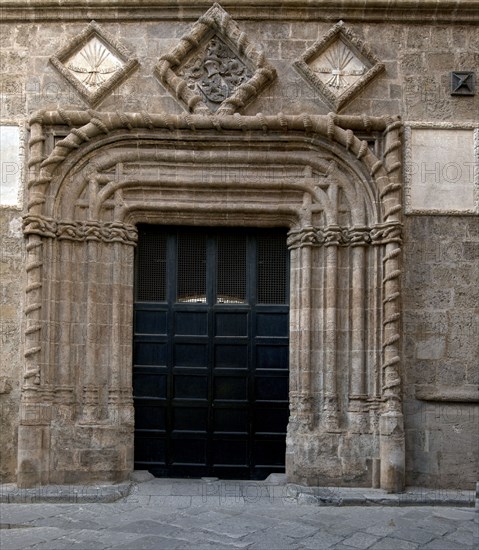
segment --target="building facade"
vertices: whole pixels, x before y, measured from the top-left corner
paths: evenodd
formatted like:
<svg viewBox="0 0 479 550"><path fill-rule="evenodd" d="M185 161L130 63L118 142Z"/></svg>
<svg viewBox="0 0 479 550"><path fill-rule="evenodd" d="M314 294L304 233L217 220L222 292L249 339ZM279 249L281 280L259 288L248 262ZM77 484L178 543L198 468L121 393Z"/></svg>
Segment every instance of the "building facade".
<svg viewBox="0 0 479 550"><path fill-rule="evenodd" d="M134 469L148 469L157 475L261 478L284 470L289 481L310 485L379 487L394 492L412 484L436 488L471 488L479 477L479 282L479 61L479 2L382 1L310 2L176 2L149 0L126 6L124 2L34 0L28 3L10 0L1 5L1 192L2 272L0 405L2 418L1 479L25 487L43 484L125 481Z"/></svg>

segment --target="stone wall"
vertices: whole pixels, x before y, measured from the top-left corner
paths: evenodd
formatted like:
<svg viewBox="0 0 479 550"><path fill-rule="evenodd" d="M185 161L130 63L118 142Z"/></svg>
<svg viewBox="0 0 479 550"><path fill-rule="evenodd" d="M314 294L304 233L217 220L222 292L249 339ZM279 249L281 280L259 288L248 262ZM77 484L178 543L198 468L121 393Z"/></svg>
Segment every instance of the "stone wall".
<svg viewBox="0 0 479 550"><path fill-rule="evenodd" d="M478 312L479 216L477 193L478 149L468 157L476 166L466 184L475 198L453 214L445 203L442 211L416 213L412 203L404 219L403 308L403 348L407 483L435 487L470 487L479 477L477 425L479 419L478 392ZM342 17L347 27L385 67L341 108L341 114L380 116L400 115L406 128L425 127L473 131L479 127L479 95L455 96L450 93L450 71L476 71L479 66L478 5L469 0L455 13L436 5L428 13L429 2L424 2L424 13L410 13L410 8L391 10L378 2L375 9L362 9L352 0L338 9L323 1L324 9L307 9L299 2L288 2L279 10L245 7L241 1L223 4L255 47L261 48L278 77L242 110L242 114L324 115L332 110L318 89L311 85L293 65L307 49L314 46ZM0 125L20 127L18 147L20 154L28 136L21 133L31 115L38 110L84 110L91 107L51 64L50 58L82 32L93 18L140 63L138 67L96 106L97 111L115 111L181 114L185 109L159 81L154 71L160 57L171 51L212 2L186 2L183 12L167 6L167 2L149 0L126 14L111 1L107 11L101 0L87 10L43 9L39 0L19 9L13 1L4 3L0 28L0 42L3 64L0 75ZM15 478L18 407L24 361L22 331L25 278L24 240L20 229L21 199L12 201L12 166L2 161L1 224L1 338L0 411L2 416L0 474L5 482ZM27 186L21 153L17 162L22 187ZM413 169L406 154L404 170L408 186L407 172ZM447 191L454 194L455 178ZM21 187L13 193L21 197Z"/></svg>
<svg viewBox="0 0 479 550"><path fill-rule="evenodd" d="M470 486L477 475L479 444L477 429L479 410L477 404L479 341L479 289L477 283L479 275L479 225L476 217L411 216L406 218L405 231L404 315L405 411L408 480L411 485L438 487Z"/></svg>
<svg viewBox="0 0 479 550"><path fill-rule="evenodd" d="M2 480L12 480L16 465L18 415L20 396L20 383L23 370L22 353L22 333L24 293L24 246L21 225L21 212L14 208L0 208L0 225L2 232L0 239L0 287L1 291L0 300L0 421L2 425L0 447L0 475Z"/></svg>

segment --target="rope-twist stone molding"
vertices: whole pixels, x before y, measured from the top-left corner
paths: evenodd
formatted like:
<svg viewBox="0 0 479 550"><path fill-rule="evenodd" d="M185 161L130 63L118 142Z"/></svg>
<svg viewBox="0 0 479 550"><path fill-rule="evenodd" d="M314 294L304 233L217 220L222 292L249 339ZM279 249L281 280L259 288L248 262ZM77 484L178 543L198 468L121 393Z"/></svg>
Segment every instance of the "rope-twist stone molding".
<svg viewBox="0 0 479 550"><path fill-rule="evenodd" d="M386 401L386 409L401 413L401 376L399 371L400 361L400 279L402 273L400 267L401 245L401 233L393 229L387 237L386 252L382 259L384 276L382 281L383 289L383 336L382 393ZM402 209L400 176L401 164L401 143L400 139L401 123L388 116L386 129L384 130L385 140L384 163L389 182L380 189L380 198L384 205L384 222L393 224L399 222Z"/></svg>
<svg viewBox="0 0 479 550"><path fill-rule="evenodd" d="M36 385L40 384L39 354L41 353L40 337L41 338L42 278L42 240L37 236L33 236L29 238L26 246L27 254L27 261L26 268L27 278L25 314L27 321L25 332L25 369L24 378L27 383L32 383Z"/></svg>
<svg viewBox="0 0 479 550"><path fill-rule="evenodd" d="M247 57L247 62L255 67L251 78L237 86L229 97L224 98L217 111L217 115L229 115L234 113L253 99L276 78L276 70L266 60L263 52L256 49L248 40L246 35L224 9L215 3L193 26L189 32L181 38L177 46L171 51L161 57L154 71L161 82L189 112L197 114L211 115L210 109L200 94L189 87L187 81L174 72L201 44L209 38L213 32L226 39L237 51L238 55Z"/></svg>
<svg viewBox="0 0 479 550"><path fill-rule="evenodd" d="M297 235L290 233L289 242L291 247L306 246L359 246L380 244L385 245L383 289L383 389L390 406L400 400L399 351L400 291L399 287L401 240L401 144L400 139L401 123L398 118L335 115L319 116L304 114L292 115L218 116L187 114L181 116L147 113L106 113L75 111L42 112L34 116L31 121L29 201L28 206L29 216L41 218L47 190L56 170L66 158L85 143L119 129L125 132L151 132L153 136L160 137L162 132L192 132L206 136L230 133L243 136L245 140L253 139L256 133L263 135L302 135L314 140L315 136L338 144L360 160L376 183L383 213L381 223L369 228L343 228L339 227L311 228L310 232L303 230ZM27 219L24 231L31 237L47 237L50 230L56 237L77 240L96 238L104 240L116 239L133 244L136 239L131 229L105 226L101 228L81 222L57 222L55 227L50 227L46 219ZM65 124L65 119L73 126L69 134L55 146L48 158L44 158L43 146L44 140L43 125ZM370 131L383 132L385 140L385 152L382 159L378 159L365 142L354 135L354 131L365 131L367 126ZM42 282L36 279L31 275L31 283ZM27 296L27 308L32 299ZM30 347L38 349L39 343ZM39 292L39 287L31 292ZM39 310L33 309L31 315Z"/></svg>

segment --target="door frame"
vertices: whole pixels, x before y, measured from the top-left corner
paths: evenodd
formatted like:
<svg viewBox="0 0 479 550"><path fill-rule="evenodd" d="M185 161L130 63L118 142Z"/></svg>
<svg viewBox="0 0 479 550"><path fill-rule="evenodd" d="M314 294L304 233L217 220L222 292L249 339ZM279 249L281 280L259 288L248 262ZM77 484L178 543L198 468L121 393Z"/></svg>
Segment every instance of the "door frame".
<svg viewBox="0 0 479 550"><path fill-rule="evenodd" d="M401 162L400 121L391 117L317 116L235 116L210 117L64 111L44 112L31 118L30 177L24 231L27 243L25 338L25 366L19 431L18 478L19 485L126 479L132 470L131 320L134 248L137 238L135 224L288 226L291 253L290 388L291 411L287 444L287 479L313 484L379 485L393 492L404 486L404 433L402 411L400 339L401 305ZM345 318L341 311L351 313L352 326L347 356L340 355ZM345 293L348 275L355 272L364 274ZM338 447L347 454L337 457Z"/></svg>

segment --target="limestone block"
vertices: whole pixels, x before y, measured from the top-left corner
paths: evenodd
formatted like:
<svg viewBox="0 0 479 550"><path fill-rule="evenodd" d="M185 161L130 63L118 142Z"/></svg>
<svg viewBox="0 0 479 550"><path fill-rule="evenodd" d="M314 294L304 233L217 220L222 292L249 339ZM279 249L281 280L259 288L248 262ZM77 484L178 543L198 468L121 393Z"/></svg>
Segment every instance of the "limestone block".
<svg viewBox="0 0 479 550"><path fill-rule="evenodd" d="M433 336L431 337L425 338L417 343L417 350L416 355L418 359L439 359L444 356L445 350L445 338L438 336Z"/></svg>
<svg viewBox="0 0 479 550"><path fill-rule="evenodd" d="M93 470L101 470L115 467L119 469L121 462L118 450L104 449L96 450L92 449L88 449L79 452L79 460L80 466Z"/></svg>
<svg viewBox="0 0 479 550"><path fill-rule="evenodd" d="M21 219L17 208L5 207L0 209L0 226L3 230L0 237L0 388L0 481L5 482L14 480L17 446L18 413L20 396L20 378L22 371L21 323L24 288L23 267L23 238L21 232Z"/></svg>
<svg viewBox="0 0 479 550"><path fill-rule="evenodd" d="M478 131L458 129L436 128L411 128L406 134L408 139L406 155L406 211L410 213L416 212L433 213L449 213L474 212L479 213L478 190L479 183L478 162L479 158L478 137Z"/></svg>

